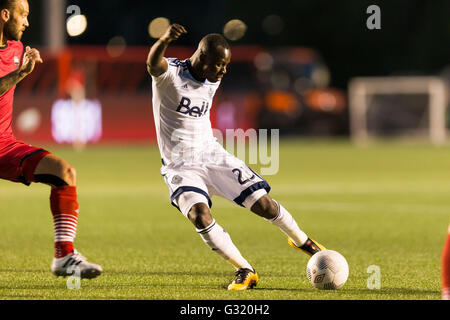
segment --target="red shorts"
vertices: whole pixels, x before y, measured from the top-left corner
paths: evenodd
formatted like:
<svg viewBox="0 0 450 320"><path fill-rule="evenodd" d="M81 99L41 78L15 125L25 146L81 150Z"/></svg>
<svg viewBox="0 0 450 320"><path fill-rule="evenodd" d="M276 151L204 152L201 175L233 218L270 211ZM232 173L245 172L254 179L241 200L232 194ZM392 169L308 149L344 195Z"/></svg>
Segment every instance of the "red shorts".
<svg viewBox="0 0 450 320"><path fill-rule="evenodd" d="M8 180L13 182L22 183L29 186L34 180L34 173L39 162L50 153L43 149L34 147L23 142L11 140L6 143L0 143L0 179Z"/></svg>

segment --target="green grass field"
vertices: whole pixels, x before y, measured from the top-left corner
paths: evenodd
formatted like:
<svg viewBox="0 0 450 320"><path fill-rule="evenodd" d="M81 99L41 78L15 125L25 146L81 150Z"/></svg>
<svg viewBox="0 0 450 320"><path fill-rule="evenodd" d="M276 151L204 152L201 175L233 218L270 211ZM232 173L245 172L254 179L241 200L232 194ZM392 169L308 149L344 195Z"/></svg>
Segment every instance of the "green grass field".
<svg viewBox="0 0 450 320"><path fill-rule="evenodd" d="M54 277L49 271L53 252L53 228L49 205L49 189L37 184L29 188L0 180L0 299L64 299L237 300L384 299L440 299L440 257L450 217L450 149L419 145L384 143L367 148L357 148L346 142L286 140L281 143L280 155L281 163L279 175L266 177L273 189L271 195L282 203L294 216L303 230L329 248L340 252L346 257L350 267L348 283L339 291L318 291L309 284L305 271L308 257L288 246L286 237L272 225L224 199L213 198L213 216L230 234L234 242L259 273L260 281L256 289L245 292L227 292L226 287L232 279L234 271L228 264L206 247L189 222L168 202L168 190L160 174L160 156L156 147L97 147L78 154L69 149L49 148L77 167L80 214L76 248L93 262L103 265L104 273L99 279L82 281L80 290L67 290L66 279ZM372 265L381 267L381 290L367 289L367 268Z"/></svg>

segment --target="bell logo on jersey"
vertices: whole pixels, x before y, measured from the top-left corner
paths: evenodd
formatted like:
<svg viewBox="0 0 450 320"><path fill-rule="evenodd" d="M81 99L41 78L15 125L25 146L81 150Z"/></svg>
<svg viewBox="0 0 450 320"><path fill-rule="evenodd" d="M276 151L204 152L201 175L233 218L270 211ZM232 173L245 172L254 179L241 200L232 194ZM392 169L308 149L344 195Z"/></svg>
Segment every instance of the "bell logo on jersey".
<svg viewBox="0 0 450 320"><path fill-rule="evenodd" d="M191 106L192 101L188 98L183 97L178 107L177 112L194 117L198 117L196 118L202 117L206 115L209 109L209 103L204 101L201 108L198 106Z"/></svg>
<svg viewBox="0 0 450 320"><path fill-rule="evenodd" d="M20 65L20 61L19 57L15 56L14 57L14 63L17 67L18 66Z"/></svg>

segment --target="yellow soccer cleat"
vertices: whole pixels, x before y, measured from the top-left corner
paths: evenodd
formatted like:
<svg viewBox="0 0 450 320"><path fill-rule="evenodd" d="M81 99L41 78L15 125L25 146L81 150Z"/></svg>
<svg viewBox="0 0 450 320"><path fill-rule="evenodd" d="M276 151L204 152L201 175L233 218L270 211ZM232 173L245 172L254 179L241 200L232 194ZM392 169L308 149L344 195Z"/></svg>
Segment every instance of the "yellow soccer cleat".
<svg viewBox="0 0 450 320"><path fill-rule="evenodd" d="M235 275L236 277L234 281L228 286L228 290L237 291L247 290L250 289L254 288L257 284L259 280L257 273L253 270L251 270L246 268L242 268L237 271Z"/></svg>
<svg viewBox="0 0 450 320"><path fill-rule="evenodd" d="M309 238L308 239L304 245L300 247L297 247L290 238L288 238L288 242L291 247L298 249L310 256L312 256L316 253L323 250L327 249L316 241Z"/></svg>

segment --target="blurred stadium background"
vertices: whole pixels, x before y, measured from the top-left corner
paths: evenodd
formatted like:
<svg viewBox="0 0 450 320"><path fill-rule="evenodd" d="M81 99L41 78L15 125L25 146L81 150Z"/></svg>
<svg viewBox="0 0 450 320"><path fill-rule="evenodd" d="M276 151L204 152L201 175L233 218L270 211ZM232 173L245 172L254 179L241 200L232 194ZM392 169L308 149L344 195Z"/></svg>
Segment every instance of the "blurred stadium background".
<svg viewBox="0 0 450 320"><path fill-rule="evenodd" d="M169 49L168 56L189 57L200 39L207 33L224 33L233 47L233 62L215 101L212 118L214 126L219 129L280 128L282 135L334 137L397 136L427 133L432 125L441 127L435 135L438 142L443 142L442 126L447 127L449 121L445 111L449 100L440 92L437 96L438 111L431 122L430 105L432 98L427 81L414 91L408 90L412 86L407 80L400 91L371 91L351 84L355 77L406 77L431 76L437 81L450 79L450 23L448 18L450 3L444 0L438 1L405 0L391 1L348 1L342 2L306 0L300 1L196 1L189 4L175 1L155 3L142 0L127 1L44 0L31 2L31 28L25 33L23 42L41 49L46 62L35 70L34 74L18 86L15 105L15 132L18 138L34 143L70 143L75 140L81 148L85 142L94 143L155 142L151 105L151 82L146 72L145 62L149 47L169 23L181 23L190 31ZM375 3L381 7L381 30L369 30L366 25L368 7ZM449 90L446 83L444 93Z"/></svg>

